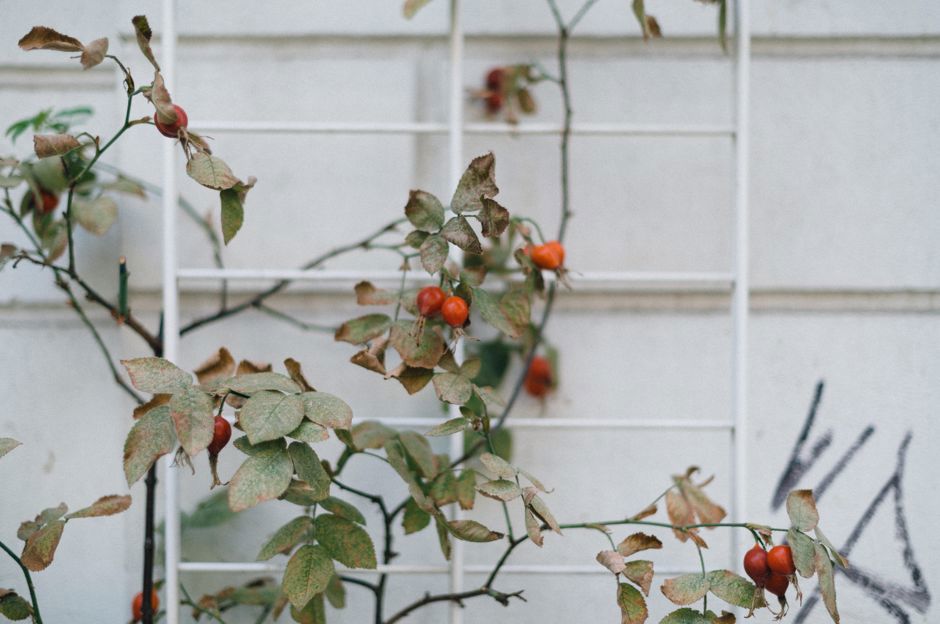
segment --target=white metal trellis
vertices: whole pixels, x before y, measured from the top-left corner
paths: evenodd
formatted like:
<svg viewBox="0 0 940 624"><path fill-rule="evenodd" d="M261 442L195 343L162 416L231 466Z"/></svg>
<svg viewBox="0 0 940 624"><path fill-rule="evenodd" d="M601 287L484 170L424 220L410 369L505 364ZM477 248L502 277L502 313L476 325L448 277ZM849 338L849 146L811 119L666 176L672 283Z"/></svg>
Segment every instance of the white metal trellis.
<svg viewBox="0 0 940 624"><path fill-rule="evenodd" d="M730 291L732 326L732 412L727 420L591 418L513 419L514 428L569 428L679 430L728 430L731 436L732 468L732 520L742 521L746 509L747 357L749 308L748 237L750 54L749 0L736 0L734 10L735 53L734 58L734 121L732 125L599 123L574 125L571 134L596 136L731 137L734 147L734 255L732 272L599 272L573 276L577 284L619 291L652 287ZM461 24L460 0L450 0L449 43L449 117L447 123L360 123L213 121L198 124L200 130L216 132L330 134L447 134L449 149L448 181L455 187L463 167L462 143L465 134L553 135L562 131L556 124L527 124L516 126L498 123L463 123L462 69L464 36ZM179 348L179 298L182 282L221 278L236 281L287 279L320 283L355 281L362 279L398 279L398 275L356 271L302 271L294 270L179 268L176 250L177 150L170 141L163 146L163 264L164 356L171 360L177 359ZM180 624L179 572L267 572L281 570L281 566L261 563L181 562L178 471L164 461L166 517L166 604L168 624ZM463 591L463 574L488 572L490 567L464 564L462 543L456 540L449 566L405 565L384 565L374 572L354 571L350 573L448 574L451 591ZM169 90L173 92L177 41L175 0L162 0L163 29L162 42L163 71ZM576 574L605 573L599 566L555 565L507 565L502 570L508 574ZM388 424L405 427L427 425L427 419L380 419ZM450 624L462 623L462 609L452 604ZM462 450L458 436L452 439L451 456L458 456ZM736 538L732 543L730 559L735 562L741 545Z"/></svg>

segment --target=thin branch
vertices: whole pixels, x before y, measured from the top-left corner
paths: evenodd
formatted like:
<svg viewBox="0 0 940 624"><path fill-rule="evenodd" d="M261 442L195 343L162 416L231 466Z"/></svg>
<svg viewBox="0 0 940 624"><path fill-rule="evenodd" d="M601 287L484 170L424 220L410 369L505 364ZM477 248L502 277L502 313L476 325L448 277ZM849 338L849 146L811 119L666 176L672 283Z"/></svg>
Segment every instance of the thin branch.
<svg viewBox="0 0 940 624"><path fill-rule="evenodd" d="M339 578L344 582L364 587L370 590L372 592L376 594L377 588L374 584L359 578L351 576L341 575Z"/></svg>
<svg viewBox="0 0 940 624"><path fill-rule="evenodd" d="M457 593L452 593L433 595L427 594L421 599L404 608L385 621L385 624L393 624L399 621L412 612L425 606L438 602L455 602L463 607L463 600L484 595L493 597L498 602L507 607L511 598L517 598L524 601L521 590L513 593L505 593L490 589L486 587L482 587L478 589Z"/></svg>
<svg viewBox="0 0 940 624"><path fill-rule="evenodd" d="M303 321L293 316L272 307L265 303L257 303L254 307L260 311L272 317L285 322L304 331L315 331L333 333L337 328L320 324Z"/></svg>
<svg viewBox="0 0 940 624"><path fill-rule="evenodd" d="M34 624L42 624L42 619L39 610L38 602L31 576L29 571L20 558L0 540L0 548L8 554L17 564L20 568L25 578L28 587L33 613L33 620Z"/></svg>
<svg viewBox="0 0 940 624"><path fill-rule="evenodd" d="M293 282L285 279L279 281L271 287L248 300L231 307L222 309L212 314L194 320L181 328L180 332L181 336L210 323L226 318L252 307L256 306L275 294L280 292ZM300 270L312 270L330 259L357 249L368 249L373 241L388 232L395 230L406 219L402 218L389 223L376 232L356 242L337 247L318 256L302 266Z"/></svg>

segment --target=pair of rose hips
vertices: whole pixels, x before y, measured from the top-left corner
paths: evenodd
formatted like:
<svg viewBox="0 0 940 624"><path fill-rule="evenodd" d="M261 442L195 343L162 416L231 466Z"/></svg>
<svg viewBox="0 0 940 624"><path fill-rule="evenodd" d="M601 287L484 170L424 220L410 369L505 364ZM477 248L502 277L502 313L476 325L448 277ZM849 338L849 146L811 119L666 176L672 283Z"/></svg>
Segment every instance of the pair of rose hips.
<svg viewBox="0 0 940 624"><path fill-rule="evenodd" d="M766 551L758 543L744 555L744 567L746 572L758 587L764 587L772 593L780 597L784 596L789 585L788 576L793 575L796 571L791 549L788 545L778 545Z"/></svg>
<svg viewBox="0 0 940 624"><path fill-rule="evenodd" d="M173 105L177 117L175 122L171 124L166 124L162 123L157 115L154 116L154 123L159 132L165 136L171 138L178 138L179 131L188 126L188 117L184 109L177 105Z"/></svg>
<svg viewBox="0 0 940 624"><path fill-rule="evenodd" d="M562 267L565 257L565 250L563 245L557 240L553 240L540 245L528 246L525 251L535 265L542 269L553 270L557 270Z"/></svg>
<svg viewBox="0 0 940 624"><path fill-rule="evenodd" d="M469 316L469 307L466 301L458 296L447 296L441 288L434 286L427 286L419 291L416 297L416 305L421 316L428 318L440 313L445 323L455 328L464 326Z"/></svg>

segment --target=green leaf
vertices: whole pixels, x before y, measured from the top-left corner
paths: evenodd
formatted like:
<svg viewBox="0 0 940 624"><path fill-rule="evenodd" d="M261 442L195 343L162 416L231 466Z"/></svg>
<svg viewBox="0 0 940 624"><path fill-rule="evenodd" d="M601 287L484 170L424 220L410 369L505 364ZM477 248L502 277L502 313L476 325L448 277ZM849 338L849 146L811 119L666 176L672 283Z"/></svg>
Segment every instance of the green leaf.
<svg viewBox="0 0 940 624"><path fill-rule="evenodd" d="M29 602L14 592L6 590L0 590L0 614L9 620L16 621L26 620L32 616L32 608Z"/></svg>
<svg viewBox="0 0 940 624"><path fill-rule="evenodd" d="M490 453L483 453L480 457L481 462L489 473L495 478L504 479L514 479L517 473L516 469L502 458Z"/></svg>
<svg viewBox="0 0 940 624"><path fill-rule="evenodd" d="M219 190L231 189L241 182L235 177L228 165L221 159L215 156L198 151L188 162L186 168L187 174L198 183L208 188Z"/></svg>
<svg viewBox="0 0 940 624"><path fill-rule="evenodd" d="M810 578L814 574L815 568L815 550L814 541L808 536L792 527L787 531L787 542L791 549L795 566L799 573L805 578Z"/></svg>
<svg viewBox="0 0 940 624"><path fill-rule="evenodd" d="M447 524L440 516L435 516L435 526L437 533L440 547L445 559L449 561L451 556L452 550L449 529Z"/></svg>
<svg viewBox="0 0 940 624"><path fill-rule="evenodd" d="M485 322L512 338L518 338L523 335L529 324L528 307L523 301L529 301L521 291L512 291L499 298L480 288L472 288L473 301Z"/></svg>
<svg viewBox="0 0 940 624"><path fill-rule="evenodd" d="M374 545L371 539L364 529L350 520L331 514L318 515L315 522L315 534L318 542L332 558L351 568L375 569L377 564Z"/></svg>
<svg viewBox="0 0 940 624"><path fill-rule="evenodd" d="M244 206L240 194L233 188L228 188L220 191L221 217L221 224L224 242L227 245L235 236L242 227L244 220Z"/></svg>
<svg viewBox="0 0 940 624"><path fill-rule="evenodd" d="M474 471L469 469L465 469L461 473L457 480L456 487L456 493L459 505L464 510L468 510L474 508L475 496L476 475Z"/></svg>
<svg viewBox="0 0 940 624"><path fill-rule="evenodd" d="M409 199L405 207L405 215L416 230L431 233L437 232L444 223L444 208L438 198L427 192L420 190L412 190L409 195Z"/></svg>
<svg viewBox="0 0 940 624"><path fill-rule="evenodd" d="M66 519L97 517L108 516L114 515L122 512L129 508L131 504L131 497L127 495L108 495L100 498L91 505L65 516Z"/></svg>
<svg viewBox="0 0 940 624"><path fill-rule="evenodd" d="M304 402L300 395L287 395L277 392L265 390L257 393L247 400L238 414L238 422L247 435L250 443L255 444L276 439L291 433L300 425L304 417Z"/></svg>
<svg viewBox="0 0 940 624"><path fill-rule="evenodd" d="M482 524L473 520L453 520L448 522L448 526L451 533L456 537L464 541L483 543L499 540L505 536L501 533L493 531Z"/></svg>
<svg viewBox="0 0 940 624"><path fill-rule="evenodd" d="M242 395L250 396L258 392L267 391L277 391L289 394L298 393L302 391L299 385L287 376L272 372L262 372L236 376L223 382L223 387Z"/></svg>
<svg viewBox="0 0 940 624"><path fill-rule="evenodd" d="M74 217L79 225L94 235L103 236L110 228L116 220L118 215L118 207L114 200L106 196L101 196L91 201L73 200L72 208Z"/></svg>
<svg viewBox="0 0 940 624"><path fill-rule="evenodd" d="M423 434L430 437L441 436L448 436L465 430L470 423L469 419L465 417L457 417L440 424Z"/></svg>
<svg viewBox="0 0 940 624"><path fill-rule="evenodd" d="M346 429L350 427L353 416L350 406L343 400L331 394L323 392L306 392L302 394L304 415L310 420L324 427Z"/></svg>
<svg viewBox="0 0 940 624"><path fill-rule="evenodd" d="M399 434L399 438L405 449L408 455L418 467L424 477L429 478L433 478L439 473L435 464L433 452L427 439L420 434L414 431L404 431Z"/></svg>
<svg viewBox="0 0 940 624"><path fill-rule="evenodd" d="M298 477L310 486L314 491L322 494L321 498L325 498L329 495L331 480L329 475L322 465L315 451L305 443L297 442L292 442L287 449Z"/></svg>
<svg viewBox="0 0 940 624"><path fill-rule="evenodd" d="M193 382L193 378L191 374L177 367L166 359L154 357L146 357L121 361L128 372L132 383L138 390L152 394L172 394L191 386Z"/></svg>
<svg viewBox="0 0 940 624"><path fill-rule="evenodd" d="M170 410L178 440L186 453L192 457L207 447L213 439L214 427L213 400L208 394L192 386L188 387L174 394L169 403Z"/></svg>
<svg viewBox="0 0 940 624"><path fill-rule="evenodd" d="M625 562L624 568L621 573L631 581L639 586L644 595L648 596L650 588L654 575L653 562L645 560L633 560Z"/></svg>
<svg viewBox="0 0 940 624"><path fill-rule="evenodd" d="M301 480L292 479L288 487L279 498L302 507L309 507L319 503L328 495L329 491L324 491L322 487L313 487Z"/></svg>
<svg viewBox="0 0 940 624"><path fill-rule="evenodd" d="M473 159L461 178L451 202L450 208L455 213L472 212L482 208L481 197L493 198L500 191L495 183L495 158L491 152L482 156Z"/></svg>
<svg viewBox="0 0 940 624"><path fill-rule="evenodd" d="M282 438L253 445L249 442L247 436L242 436L234 440L233 444L236 448L247 455L254 455L265 451L277 449L286 449L287 444L286 440Z"/></svg>
<svg viewBox="0 0 940 624"><path fill-rule="evenodd" d="M811 490L794 490L789 493L786 503L787 512L793 526L801 531L806 532L814 529L817 525L819 520L819 516Z"/></svg>
<svg viewBox="0 0 940 624"><path fill-rule="evenodd" d="M299 624L326 624L326 620L324 599L324 592L313 597L301 611L292 605L290 610L292 619ZM331 578L336 578L334 574Z"/></svg>
<svg viewBox="0 0 940 624"><path fill-rule="evenodd" d="M435 274L441 270L446 262L449 254L449 247L447 241L441 236L437 234L432 234L423 241L419 248L420 259L423 268L431 275Z"/></svg>
<svg viewBox="0 0 940 624"><path fill-rule="evenodd" d="M617 603L621 610L622 618L622 624L643 624L646 620L648 616L647 606L644 598L638 590L631 585L626 583L620 583L617 592Z"/></svg>
<svg viewBox="0 0 940 624"><path fill-rule="evenodd" d="M380 336L391 326L392 322L391 318L384 314L368 314L346 322L341 325L337 330L334 337L338 341L342 341L354 344L364 344L371 340Z"/></svg>
<svg viewBox="0 0 940 624"><path fill-rule="evenodd" d="M415 230L408 233L405 238L405 243L414 249L419 249L428 236L429 233ZM0 186L2 186L2 180L0 180Z"/></svg>
<svg viewBox="0 0 940 624"><path fill-rule="evenodd" d="M707 583L709 591L722 600L732 605L749 609L755 607L763 606L762 594L752 582L728 570L714 570L707 573Z"/></svg>
<svg viewBox="0 0 940 624"><path fill-rule="evenodd" d="M413 367L428 369L433 369L444 354L446 346L443 336L431 326L426 325L420 335L415 336L413 332L413 325L406 321L401 321L391 327L390 343L399 354L406 365Z"/></svg>
<svg viewBox="0 0 940 624"><path fill-rule="evenodd" d="M311 444L326 440L329 438L328 430L321 426L308 420L303 420L300 425L287 436L297 440Z"/></svg>
<svg viewBox="0 0 940 624"><path fill-rule="evenodd" d="M325 591L335 570L333 561L322 547L311 545L304 545L296 551L289 561L284 575L282 587L290 602L295 608L300 609L304 608L314 596Z"/></svg>
<svg viewBox="0 0 940 624"><path fill-rule="evenodd" d="M125 475L128 485L132 485L147 473L155 461L164 455L172 451L176 441L176 435L168 404L153 409L140 418L133 426L125 441L123 458Z"/></svg>
<svg viewBox="0 0 940 624"><path fill-rule="evenodd" d="M351 431L353 444L357 450L372 449L379 449L384 447L387 441L395 437L397 433L395 430L377 421L364 421L354 426Z"/></svg>
<svg viewBox="0 0 940 624"><path fill-rule="evenodd" d="M215 527L229 522L236 514L229 509L227 498L227 489L223 488L217 490L211 495L201 500L191 514L183 514L181 521L182 530Z"/></svg>
<svg viewBox="0 0 940 624"><path fill-rule="evenodd" d="M662 593L672 602L678 605L682 606L694 603L704 597L709 588L707 577L700 573L691 573L664 581L661 587Z"/></svg>
<svg viewBox="0 0 940 624"><path fill-rule="evenodd" d="M712 624L709 618L698 611L688 608L683 608L670 613L660 621L660 624Z"/></svg>
<svg viewBox="0 0 940 624"><path fill-rule="evenodd" d="M823 601L833 621L837 624L841 621L837 606L833 565L827 550L822 544L815 543L815 567L818 578L818 588L823 598Z"/></svg>
<svg viewBox="0 0 940 624"><path fill-rule="evenodd" d="M418 479L418 475L414 472L407 461L405 449L400 440L392 439L386 442L384 447L389 463L409 487L409 492L412 497L421 508L430 513L434 511L433 505L426 495Z"/></svg>
<svg viewBox="0 0 940 624"><path fill-rule="evenodd" d="M447 241L452 243L466 252L476 255L482 254L482 246L475 232L465 217L461 216L457 216L449 220L440 231L440 235Z"/></svg>
<svg viewBox="0 0 940 624"><path fill-rule="evenodd" d="M21 558L22 564L31 571L36 572L43 570L49 566L52 562L66 522L59 520L55 520L30 535L26 542Z"/></svg>
<svg viewBox="0 0 940 624"><path fill-rule="evenodd" d="M439 373L433 376L433 382L436 393L440 400L451 404L462 405L471 399L472 391L472 385L469 378L460 374L448 373Z"/></svg>
<svg viewBox="0 0 940 624"><path fill-rule="evenodd" d="M431 484L430 491L430 495L436 506L440 507L457 501L456 485L456 479L451 471L445 470L437 475ZM446 455L438 456L439 465L446 465L449 461Z"/></svg>
<svg viewBox="0 0 940 624"><path fill-rule="evenodd" d="M278 554L288 554L297 545L302 542L313 528L315 522L308 516L299 516L280 527L261 549L256 559L258 561L266 561Z"/></svg>
<svg viewBox="0 0 940 624"><path fill-rule="evenodd" d="M256 506L262 502L276 498L282 494L290 484L293 471L293 465L286 451L280 447L265 450L249 456L236 472L229 485L229 505L232 511L238 512Z"/></svg>
<svg viewBox="0 0 940 624"><path fill-rule="evenodd" d="M510 219L509 211L494 200L486 198L482 199L482 209L479 216L482 226L482 234L486 237L498 238L506 229L509 225Z"/></svg>
<svg viewBox="0 0 940 624"><path fill-rule="evenodd" d="M506 502L513 500L522 495L522 490L515 482L507 479L497 479L499 480L488 481L477 486L476 490L487 497Z"/></svg>
<svg viewBox="0 0 940 624"><path fill-rule="evenodd" d="M334 574L331 578L326 590L325 591L325 595L330 605L337 609L341 609L345 607L346 603L346 596L345 587L341 579L338 575Z"/></svg>
<svg viewBox="0 0 940 624"><path fill-rule="evenodd" d="M508 368L511 350L508 344L498 339L477 343L474 350L473 343L466 345L476 353L482 364L480 372L472 380L478 386L487 386L496 387L500 385Z"/></svg>
<svg viewBox="0 0 940 624"><path fill-rule="evenodd" d="M434 371L429 368L412 367L403 363L388 374L388 377L394 378L405 388L409 395L414 394L424 388L430 382L434 375Z"/></svg>
<svg viewBox="0 0 940 624"><path fill-rule="evenodd" d="M11 451L22 444L16 440L12 438L0 438L0 457L2 457Z"/></svg>
<svg viewBox="0 0 940 624"><path fill-rule="evenodd" d="M430 514L421 509L413 499L409 497L404 510L402 524L406 535L414 533L422 530L430 524L431 518Z"/></svg>
<svg viewBox="0 0 940 624"><path fill-rule="evenodd" d="M330 496L319 503L322 508L338 516L362 525L366 525L366 519L356 507L345 500Z"/></svg>

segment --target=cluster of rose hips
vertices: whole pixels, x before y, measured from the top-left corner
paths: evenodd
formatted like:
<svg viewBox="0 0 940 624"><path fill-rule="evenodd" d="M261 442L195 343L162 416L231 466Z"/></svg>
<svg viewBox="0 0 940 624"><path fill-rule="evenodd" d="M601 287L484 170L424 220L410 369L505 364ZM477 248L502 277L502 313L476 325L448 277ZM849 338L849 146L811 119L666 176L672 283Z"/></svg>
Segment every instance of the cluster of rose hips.
<svg viewBox="0 0 940 624"><path fill-rule="evenodd" d="M755 544L755 546L745 554L743 562L745 571L758 587L765 588L775 595L782 598L788 589L790 581L789 577L794 575L796 571L791 549L788 545L778 545L767 551L759 544Z"/></svg>
<svg viewBox="0 0 940 624"><path fill-rule="evenodd" d="M485 78L485 88L475 93L476 97L483 101L487 113L491 115L497 115L506 108L507 114L507 120L511 123L516 123L515 110L516 106L523 114L534 114L537 108L534 98L526 85L537 81L537 77L533 75L532 67L528 65L507 66L490 69Z"/></svg>
<svg viewBox="0 0 940 624"><path fill-rule="evenodd" d="M463 298L455 295L449 296L440 288L436 286L427 286L419 291L416 297L416 304L421 317L430 318L440 314L445 323L455 328L465 327L469 314L469 306Z"/></svg>

